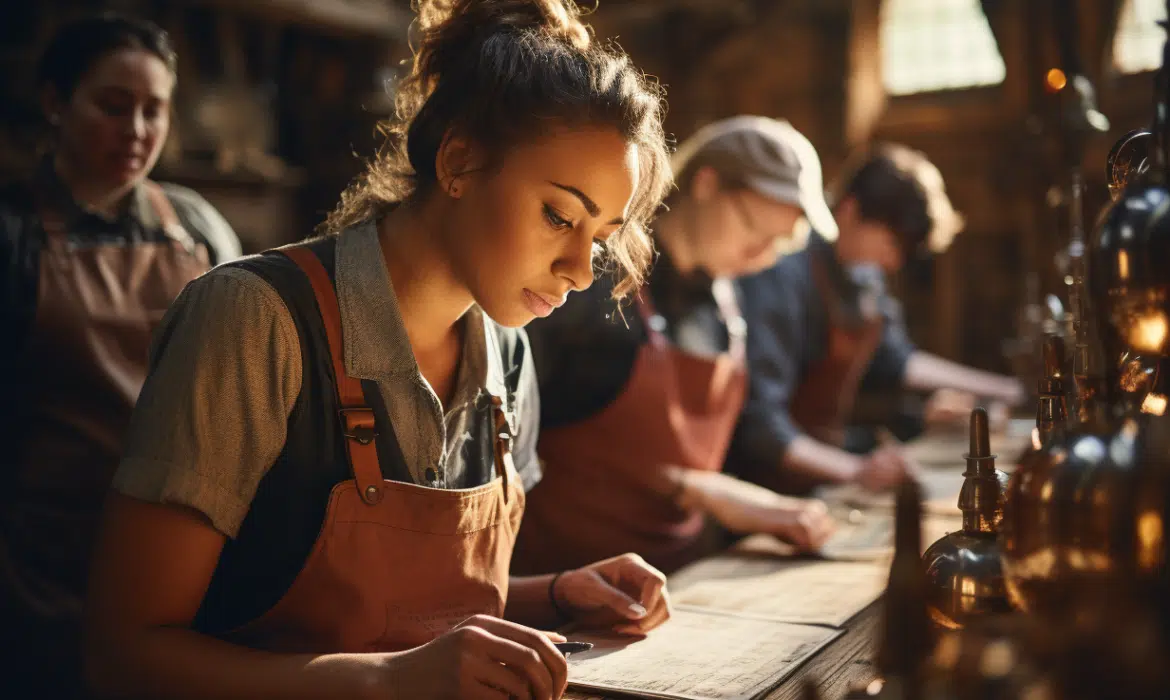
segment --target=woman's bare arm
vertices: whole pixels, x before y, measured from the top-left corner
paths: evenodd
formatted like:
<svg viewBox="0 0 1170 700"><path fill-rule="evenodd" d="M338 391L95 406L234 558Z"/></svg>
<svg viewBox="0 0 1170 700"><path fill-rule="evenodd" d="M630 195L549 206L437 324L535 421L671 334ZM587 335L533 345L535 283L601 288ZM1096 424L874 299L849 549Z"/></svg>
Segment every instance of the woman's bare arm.
<svg viewBox="0 0 1170 700"><path fill-rule="evenodd" d="M202 635L189 629L216 568L225 538L199 514L187 508L149 503L115 493L109 499L95 554L87 609L85 661L86 682L99 697L249 700L256 698L368 698L379 679L386 655L282 655L252 650Z"/></svg>

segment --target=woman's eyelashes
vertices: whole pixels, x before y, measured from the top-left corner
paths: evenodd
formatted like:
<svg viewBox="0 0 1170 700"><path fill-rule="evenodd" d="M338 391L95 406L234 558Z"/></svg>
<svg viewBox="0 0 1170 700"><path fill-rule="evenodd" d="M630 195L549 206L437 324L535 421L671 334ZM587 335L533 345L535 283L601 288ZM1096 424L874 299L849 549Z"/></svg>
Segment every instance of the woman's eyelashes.
<svg viewBox="0 0 1170 700"><path fill-rule="evenodd" d="M569 231L576 228L576 224L569 219L558 212L553 206L547 204L543 206L544 215L549 225L554 229L560 231ZM604 256L608 251L608 243L606 238L593 238L593 254L596 256Z"/></svg>
<svg viewBox="0 0 1170 700"><path fill-rule="evenodd" d="M559 230L570 230L574 228L573 222L561 214L550 205L545 204L543 207L545 217L552 228Z"/></svg>

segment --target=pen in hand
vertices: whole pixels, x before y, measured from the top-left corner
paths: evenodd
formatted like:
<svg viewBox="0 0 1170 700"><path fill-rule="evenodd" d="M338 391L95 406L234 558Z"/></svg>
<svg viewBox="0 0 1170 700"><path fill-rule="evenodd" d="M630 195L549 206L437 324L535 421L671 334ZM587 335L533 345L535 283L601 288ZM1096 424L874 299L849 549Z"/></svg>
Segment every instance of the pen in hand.
<svg viewBox="0 0 1170 700"><path fill-rule="evenodd" d="M573 642L569 642L555 643L555 647L567 658L571 653L575 653L587 651L593 648L594 644L586 642Z"/></svg>

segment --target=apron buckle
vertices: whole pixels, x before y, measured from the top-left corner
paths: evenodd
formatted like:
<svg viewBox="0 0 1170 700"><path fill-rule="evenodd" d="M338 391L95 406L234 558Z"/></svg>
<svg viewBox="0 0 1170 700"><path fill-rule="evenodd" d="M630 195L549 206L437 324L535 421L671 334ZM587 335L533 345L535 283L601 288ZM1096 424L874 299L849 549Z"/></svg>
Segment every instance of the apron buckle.
<svg viewBox="0 0 1170 700"><path fill-rule="evenodd" d="M374 423L374 415L372 409L366 408L352 408L350 409L342 409L340 413L345 427L344 436L349 439L356 441L359 445L369 445L376 439L377 433Z"/></svg>

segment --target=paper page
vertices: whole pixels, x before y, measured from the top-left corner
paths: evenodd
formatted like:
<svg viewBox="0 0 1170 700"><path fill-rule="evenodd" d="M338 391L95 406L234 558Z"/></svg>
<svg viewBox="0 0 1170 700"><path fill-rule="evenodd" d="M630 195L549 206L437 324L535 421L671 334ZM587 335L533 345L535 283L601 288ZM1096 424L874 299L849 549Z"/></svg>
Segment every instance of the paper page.
<svg viewBox="0 0 1170 700"><path fill-rule="evenodd" d="M810 560L785 560L766 557L728 554L707 559L687 567L671 577L669 584L673 601L678 608L707 609L728 614L795 623L827 625L839 627L876 600L884 591L888 574L886 562L845 562Z"/></svg>
<svg viewBox="0 0 1170 700"><path fill-rule="evenodd" d="M894 550L894 517L892 512L880 510L866 511L847 509L833 514L837 521L837 530L816 555L820 558L839 561L858 561L889 560ZM792 546L769 535L757 534L745 538L736 544L730 551L741 554L776 557L793 557L796 553ZM922 517L922 545L923 551L942 536L961 529L961 518L956 515L928 515Z"/></svg>
<svg viewBox="0 0 1170 700"><path fill-rule="evenodd" d="M767 693L840 633L832 629L726 616L677 608L668 622L643 639L596 634L573 634L573 640L594 642L594 649L569 656L569 682L576 689L614 691L652 698L674 698L690 700L751 700Z"/></svg>
<svg viewBox="0 0 1170 700"><path fill-rule="evenodd" d="M964 456L969 450L969 432L965 429L949 431L932 428L929 434L903 444L905 451L923 467L953 467L961 470L965 465ZM1000 468L1014 464L1018 458L1031 444L1031 431L1035 424L1033 420L1026 421L1013 421L1006 431L993 431L989 437L992 453L997 455L1001 464Z"/></svg>
<svg viewBox="0 0 1170 700"><path fill-rule="evenodd" d="M957 503L960 490L964 481L963 469L923 469L919 474L919 483L922 489L924 512L947 515L959 515ZM892 492L878 493L871 492L856 484L841 485L820 489L817 495L832 508L875 509L893 510L894 496Z"/></svg>

